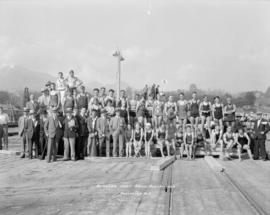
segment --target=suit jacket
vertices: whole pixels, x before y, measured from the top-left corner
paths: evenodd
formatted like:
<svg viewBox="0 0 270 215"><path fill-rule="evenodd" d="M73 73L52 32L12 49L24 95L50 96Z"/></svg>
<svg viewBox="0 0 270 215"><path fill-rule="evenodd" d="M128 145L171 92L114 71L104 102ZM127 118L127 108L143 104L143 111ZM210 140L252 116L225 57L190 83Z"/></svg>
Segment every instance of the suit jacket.
<svg viewBox="0 0 270 215"><path fill-rule="evenodd" d="M116 117L116 116L112 118L109 125L111 133L112 132L113 132L117 130L121 130L120 131L124 129L125 125L125 121L124 118L120 117Z"/></svg>
<svg viewBox="0 0 270 215"><path fill-rule="evenodd" d="M28 118L29 117L21 116L18 121L19 132L19 136L22 136L27 133L24 132L26 131L26 128L27 124L26 126Z"/></svg>
<svg viewBox="0 0 270 215"><path fill-rule="evenodd" d="M71 117L69 120L67 117L64 120L64 137L67 138L74 138L76 137L76 133L78 128L78 124L76 119L75 117ZM73 125L71 128L69 124L73 122L74 123L74 127Z"/></svg>
<svg viewBox="0 0 270 215"><path fill-rule="evenodd" d="M26 103L26 108L30 110L35 110L33 111L37 112L39 108L39 105L37 101L32 102L30 101Z"/></svg>
<svg viewBox="0 0 270 215"><path fill-rule="evenodd" d="M258 120L255 121L254 130L254 138L260 139L264 139L265 141L266 137L266 133L270 131L270 127L267 121L263 120L261 120L261 122L259 126L258 125Z"/></svg>
<svg viewBox="0 0 270 215"><path fill-rule="evenodd" d="M48 116L48 120L45 123L45 132L48 136L50 138L55 138L56 136L57 129L62 128L60 127L64 127L63 126L58 118L56 117L55 121L53 117L54 116L50 116L49 118Z"/></svg>
<svg viewBox="0 0 270 215"><path fill-rule="evenodd" d="M87 127L90 134L98 133L97 132L97 119L99 118L92 119L92 118L90 115L87 119Z"/></svg>
<svg viewBox="0 0 270 215"><path fill-rule="evenodd" d="M108 119L107 118L103 118L101 117L97 119L97 130L100 138L101 137L104 135L106 136L110 132Z"/></svg>

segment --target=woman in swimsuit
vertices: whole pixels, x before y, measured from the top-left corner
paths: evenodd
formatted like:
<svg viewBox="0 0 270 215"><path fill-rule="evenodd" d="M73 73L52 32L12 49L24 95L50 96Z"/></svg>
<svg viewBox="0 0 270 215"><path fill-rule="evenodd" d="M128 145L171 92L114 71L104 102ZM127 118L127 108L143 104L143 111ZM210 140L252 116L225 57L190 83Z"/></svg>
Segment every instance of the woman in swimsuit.
<svg viewBox="0 0 270 215"><path fill-rule="evenodd" d="M154 132L151 126L151 123L146 123L145 131L144 135L145 141L145 153L146 157L150 158L151 157L152 157L150 148L151 148L152 143L153 145L153 140Z"/></svg>
<svg viewBox="0 0 270 215"><path fill-rule="evenodd" d="M163 120L164 103L163 102L161 99L161 98L160 94L157 94L157 99L154 103L153 106L153 110L154 124L154 128L156 129L160 127L161 123Z"/></svg>
<svg viewBox="0 0 270 215"><path fill-rule="evenodd" d="M126 148L126 157L131 157L132 155L132 149L134 132L131 125L129 124L128 123L127 128L125 131Z"/></svg>
<svg viewBox="0 0 270 215"><path fill-rule="evenodd" d="M169 96L168 102L165 103L164 109L164 113L166 117L166 120L168 124L169 124L172 120L175 125L175 123L177 111L177 106L175 102L173 100L173 96Z"/></svg>
<svg viewBox="0 0 270 215"><path fill-rule="evenodd" d="M211 104L208 100L208 97L205 95L203 98L203 102L200 103L200 107L199 107L201 118L201 127L204 128L204 125L206 121L207 129L210 125L211 117Z"/></svg>
<svg viewBox="0 0 270 215"><path fill-rule="evenodd" d="M178 119L179 125L183 128L185 128L187 121L187 114L188 106L187 102L184 98L184 93L180 93L179 98L178 102L177 100L177 105Z"/></svg>
<svg viewBox="0 0 270 215"><path fill-rule="evenodd" d="M166 128L164 123L162 123L160 127L157 129L156 133L157 141L156 148L160 150L162 157L164 157L163 148L163 147L165 144L166 132Z"/></svg>
<svg viewBox="0 0 270 215"><path fill-rule="evenodd" d="M190 160L191 158L193 149L194 139L194 134L193 134L191 126L188 125L186 129L186 131L184 135L184 141L185 149L187 152L187 156Z"/></svg>
<svg viewBox="0 0 270 215"><path fill-rule="evenodd" d="M172 146L174 150L174 154L176 150L175 143L176 130L177 130L175 125L173 121L170 121L167 128L166 135L166 142L165 142L167 150L167 156L170 156L170 146Z"/></svg>
<svg viewBox="0 0 270 215"><path fill-rule="evenodd" d="M179 126L176 133L176 144L178 145L180 152L180 158L184 157L183 156L184 146L184 139L183 128L180 126Z"/></svg>
<svg viewBox="0 0 270 215"><path fill-rule="evenodd" d="M217 95L214 99L214 104L212 106L212 112L213 120L217 123L219 124L220 128L223 128L223 117L224 119L223 112L224 112L223 109L223 105L220 101L220 97L218 96Z"/></svg>
<svg viewBox="0 0 270 215"><path fill-rule="evenodd" d="M140 151L142 146L143 130L138 122L135 125L135 129L133 135L133 143L135 155L135 157L139 157L141 156Z"/></svg>

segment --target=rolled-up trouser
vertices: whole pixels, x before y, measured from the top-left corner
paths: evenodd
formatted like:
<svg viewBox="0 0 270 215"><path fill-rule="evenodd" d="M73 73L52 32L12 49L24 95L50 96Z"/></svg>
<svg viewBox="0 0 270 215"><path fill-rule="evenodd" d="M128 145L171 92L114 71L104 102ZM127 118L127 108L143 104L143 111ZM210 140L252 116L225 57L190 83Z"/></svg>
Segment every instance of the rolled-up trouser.
<svg viewBox="0 0 270 215"><path fill-rule="evenodd" d="M123 155L123 147L124 137L122 129L117 129L119 130L114 131L112 135L113 137L113 157L117 157L117 144L119 144L118 147L119 145L118 149L119 153L119 157L122 157Z"/></svg>
<svg viewBox="0 0 270 215"><path fill-rule="evenodd" d="M69 151L70 153L69 149L71 149L71 151L70 156L73 161L75 158L75 138L68 138L64 137L64 159L69 159Z"/></svg>

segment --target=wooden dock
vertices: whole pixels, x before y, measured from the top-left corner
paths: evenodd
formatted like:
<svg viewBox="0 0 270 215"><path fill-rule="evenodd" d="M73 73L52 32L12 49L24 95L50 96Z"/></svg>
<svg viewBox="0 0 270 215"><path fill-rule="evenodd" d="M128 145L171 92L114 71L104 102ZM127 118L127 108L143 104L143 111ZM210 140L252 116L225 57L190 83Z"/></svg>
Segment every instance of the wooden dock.
<svg viewBox="0 0 270 215"><path fill-rule="evenodd" d="M28 214L26 215L46 214L124 214L145 214L149 215L166 214L260 214L243 195L228 179L223 173L214 168L203 158L192 160L182 159L169 164L165 169L159 171L151 170L152 167L162 163L160 159L114 158L99 158L73 162L71 161L66 162L60 161L48 164L44 161L24 159L15 156L0 154L0 161L0 215ZM244 160L243 162L235 161L226 161L213 160L223 167L228 175L248 194L259 209L269 214L270 208L270 167L269 162Z"/></svg>

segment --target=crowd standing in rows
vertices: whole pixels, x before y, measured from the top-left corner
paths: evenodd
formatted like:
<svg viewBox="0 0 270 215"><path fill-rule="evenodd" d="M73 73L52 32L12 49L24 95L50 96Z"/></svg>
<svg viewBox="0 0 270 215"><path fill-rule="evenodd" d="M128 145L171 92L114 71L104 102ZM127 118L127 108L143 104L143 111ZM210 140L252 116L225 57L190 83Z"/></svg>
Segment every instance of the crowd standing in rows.
<svg viewBox="0 0 270 215"><path fill-rule="evenodd" d="M194 158L198 150L204 150L207 155L217 151L221 158L230 158L230 153L235 148L240 161L243 151L247 151L250 158L267 160L265 147L266 135L270 128L267 115L260 113L243 114L239 117L236 113L236 107L229 96L223 105L218 95L211 104L206 94L200 102L196 92L192 93L192 97L189 101L182 92L177 99L170 95L166 100L166 95L159 92L158 87L145 88L141 94L135 92L131 98L127 98L125 90L120 91L120 97L117 101L113 88L108 91L103 87L99 89L95 88L91 97L86 91L82 81L75 76L72 70L66 79L61 71L55 83L48 82L45 88L41 90L42 95L36 100L33 94L29 95L31 100L26 102L23 115L19 120L19 134L22 139L22 151L21 158L27 157L31 159L39 157L44 160L47 155L47 162L56 161L60 146L63 140L63 161L83 159L87 156L97 156L130 157L175 156L179 152L180 158L186 154L189 159Z"/></svg>

